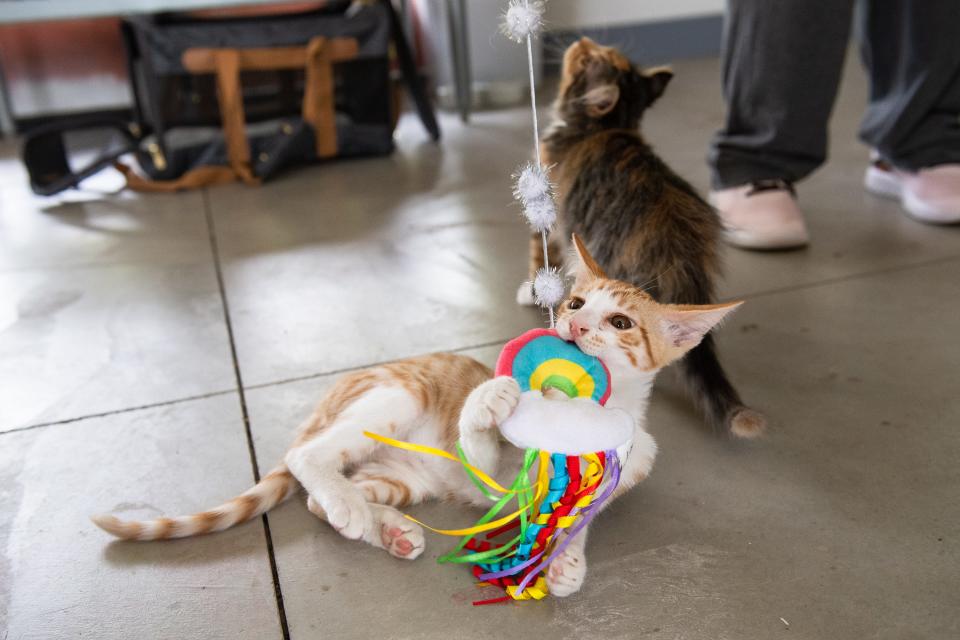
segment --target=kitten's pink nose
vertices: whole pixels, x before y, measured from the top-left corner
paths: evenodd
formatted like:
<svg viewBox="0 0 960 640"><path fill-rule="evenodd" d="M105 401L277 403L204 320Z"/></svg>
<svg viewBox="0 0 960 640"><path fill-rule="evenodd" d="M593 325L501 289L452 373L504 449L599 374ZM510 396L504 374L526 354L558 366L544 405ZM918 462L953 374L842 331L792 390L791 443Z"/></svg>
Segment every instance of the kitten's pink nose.
<svg viewBox="0 0 960 640"><path fill-rule="evenodd" d="M580 324L576 319L572 319L570 325L570 329L571 335L575 338L585 335L589 330L587 326Z"/></svg>

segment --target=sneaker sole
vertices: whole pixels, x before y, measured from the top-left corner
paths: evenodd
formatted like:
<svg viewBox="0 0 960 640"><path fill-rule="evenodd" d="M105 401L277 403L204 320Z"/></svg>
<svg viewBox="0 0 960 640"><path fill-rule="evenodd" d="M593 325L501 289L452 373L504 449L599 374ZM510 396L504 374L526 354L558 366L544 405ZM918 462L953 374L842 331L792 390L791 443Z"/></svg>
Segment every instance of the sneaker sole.
<svg viewBox="0 0 960 640"><path fill-rule="evenodd" d="M906 213L912 218L927 224L946 225L960 223L960 214L950 214L933 208L923 201L915 197L908 191L904 191L900 180L890 172L870 167L865 172L864 185L868 192L881 197L898 200Z"/></svg>
<svg viewBox="0 0 960 640"><path fill-rule="evenodd" d="M722 232L722 238L728 244L738 248L757 251L780 251L803 248L809 244L809 236L784 238L771 238L767 237L759 238L753 234L737 230L725 228Z"/></svg>
<svg viewBox="0 0 960 640"><path fill-rule="evenodd" d="M960 223L960 213L948 213L931 207L926 203L914 197L907 191L903 196L901 200L903 208L912 218L924 223L936 225L950 225Z"/></svg>

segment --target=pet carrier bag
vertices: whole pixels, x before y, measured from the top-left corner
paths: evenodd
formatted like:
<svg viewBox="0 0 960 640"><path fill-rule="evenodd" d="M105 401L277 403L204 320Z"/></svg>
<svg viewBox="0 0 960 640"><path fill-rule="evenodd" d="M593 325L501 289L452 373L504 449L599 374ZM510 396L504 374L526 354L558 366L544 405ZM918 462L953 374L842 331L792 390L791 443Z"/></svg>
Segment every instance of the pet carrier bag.
<svg viewBox="0 0 960 640"><path fill-rule="evenodd" d="M339 157L383 155L393 150L392 135L398 109L390 77L391 43L424 123L434 140L440 136L437 125L390 2L372 3L328 2L319 9L299 13L252 17L208 18L176 14L136 17L123 21L133 98L133 117L130 122L92 118L64 122L31 132L25 141L24 156L34 192L48 195L73 186L107 165L114 164L126 175L128 187L144 191L171 191L238 180L255 185L287 167ZM64 134L90 128L114 129L115 137L105 150L81 169L72 169ZM137 172L116 161L122 154L132 152L141 171Z"/></svg>

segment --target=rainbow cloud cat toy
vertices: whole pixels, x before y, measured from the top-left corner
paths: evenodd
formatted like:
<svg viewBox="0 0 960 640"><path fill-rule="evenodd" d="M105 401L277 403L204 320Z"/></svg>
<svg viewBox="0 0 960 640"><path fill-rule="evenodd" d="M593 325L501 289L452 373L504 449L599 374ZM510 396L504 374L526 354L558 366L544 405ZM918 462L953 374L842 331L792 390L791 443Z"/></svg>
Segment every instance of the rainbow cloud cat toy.
<svg viewBox="0 0 960 640"><path fill-rule="evenodd" d="M474 603L483 604L512 600L540 599L548 595L544 573L550 562L562 552L572 538L586 526L617 487L620 474L620 459L626 455L634 429L633 419L626 411L603 407L612 390L609 372L600 359L583 353L575 344L562 340L553 329L534 329L509 342L500 354L495 371L496 376L512 376L519 384L522 394L514 413L499 426L504 439L525 450L522 468L508 489L468 463L458 445L461 463L478 487L496 503L472 528L453 530L431 529L439 533L463 536L456 548L438 561L473 564L473 574L481 581L504 588L506 596ZM448 457L446 452L366 433L378 441L416 451ZM506 516L497 517L514 500L518 509Z"/></svg>
<svg viewBox="0 0 960 640"><path fill-rule="evenodd" d="M500 28L507 37L527 46L531 88L531 105L536 162L525 165L517 172L514 193L531 228L541 235L545 264L532 283L537 302L549 312L551 329L534 329L509 342L502 350L495 369L495 376L512 376L523 392L513 413L499 425L503 438L525 451L522 467L509 488L504 488L482 471L471 466L458 442L459 459L478 488L496 503L472 528L440 531L406 516L438 533L463 536L453 551L439 558L439 562L470 563L478 580L504 588L507 595L475 604L543 598L548 592L544 571L596 514L618 486L622 459L627 453L634 430L633 418L625 410L604 408L612 388L609 371L599 358L586 354L574 344L562 340L555 330L554 308L563 297L565 287L559 273L548 265L547 235L557 220L552 186L540 156L532 60L532 40L542 28L543 1L512 0ZM453 456L443 450L402 442L365 431L368 437L398 447L448 458ZM514 500L518 508L507 516L496 517Z"/></svg>

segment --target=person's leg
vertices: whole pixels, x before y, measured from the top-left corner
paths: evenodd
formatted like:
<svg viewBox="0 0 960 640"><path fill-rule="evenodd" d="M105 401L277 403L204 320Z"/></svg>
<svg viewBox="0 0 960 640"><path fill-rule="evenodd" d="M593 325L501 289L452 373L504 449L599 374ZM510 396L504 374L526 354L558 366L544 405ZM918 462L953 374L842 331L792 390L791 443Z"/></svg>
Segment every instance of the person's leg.
<svg viewBox="0 0 960 640"><path fill-rule="evenodd" d="M913 171L945 163L960 163L960 3L955 0L871 0L864 17L862 56L870 75L870 104L860 132L861 138L878 152L883 159L900 169Z"/></svg>
<svg viewBox="0 0 960 640"><path fill-rule="evenodd" d="M908 0L873 0L864 16L862 55L870 74L870 104L859 136L876 151L877 157L866 173L866 186L873 193L900 198L908 213L926 222L939 223L960 223L960 40L957 36L960 19L960 4L955 0L929 0L919 3Z"/></svg>
<svg viewBox="0 0 960 640"><path fill-rule="evenodd" d="M778 179L794 182L807 176L826 160L827 124L837 91L850 32L853 0L729 0L724 37L722 79L727 112L724 128L715 136L709 156L715 189L725 189L761 180Z"/></svg>
<svg viewBox="0 0 960 640"><path fill-rule="evenodd" d="M727 110L724 128L715 135L708 158L712 168L712 200L723 220L727 242L748 249L777 249L801 247L809 241L803 216L795 200L791 183L804 178L822 164L826 157L828 122L841 76L853 12L853 0L729 0L724 39L722 78Z"/></svg>

